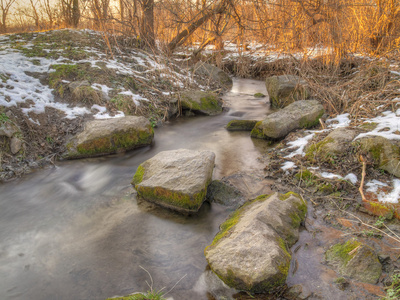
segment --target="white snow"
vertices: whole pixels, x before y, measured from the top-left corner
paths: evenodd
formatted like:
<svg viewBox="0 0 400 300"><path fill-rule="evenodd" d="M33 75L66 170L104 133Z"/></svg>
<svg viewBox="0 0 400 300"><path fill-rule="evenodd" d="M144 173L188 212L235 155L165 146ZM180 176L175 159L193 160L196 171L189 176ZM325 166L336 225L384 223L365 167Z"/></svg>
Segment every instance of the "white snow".
<svg viewBox="0 0 400 300"><path fill-rule="evenodd" d="M113 90L113 89L105 85L101 85L101 84L96 83L92 85L93 88L99 90L100 90L104 93L108 95L109 91Z"/></svg>
<svg viewBox="0 0 400 300"><path fill-rule="evenodd" d="M381 136L388 139L395 140L400 140L400 108L396 112L386 111L381 114L383 115L366 121L373 123L377 123L377 127L373 130L365 133L359 134L354 140L364 137L369 136Z"/></svg>
<svg viewBox="0 0 400 300"><path fill-rule="evenodd" d="M351 121L349 118L349 114L347 113L336 116L335 118L334 118L326 120L326 124L329 124L328 127L334 129L342 127L346 127L350 125Z"/></svg>
<svg viewBox="0 0 400 300"><path fill-rule="evenodd" d="M301 155L303 156L305 155L304 151L303 151L306 146L308 143L308 141L312 139L315 134L315 132L312 133L304 137L298 139L294 141L288 143L288 145L291 145L286 149L291 149L296 148L298 149L294 151L285 157L285 158L289 158L293 157L297 155Z"/></svg>
<svg viewBox="0 0 400 300"><path fill-rule="evenodd" d="M297 167L294 162L290 161L286 161L282 166L281 169L284 170L292 169L297 168Z"/></svg>
<svg viewBox="0 0 400 300"><path fill-rule="evenodd" d="M379 202L390 203L397 203L399 202L400 194L400 180L398 179L393 179L392 184L393 182L393 189L390 193L386 193L382 191L379 191L379 188L388 186L388 184L381 182L377 180L373 180L367 183L368 189L365 191L376 193Z"/></svg>
<svg viewBox="0 0 400 300"><path fill-rule="evenodd" d="M379 187L389 186L387 185L389 184L384 183L374 179L370 181L365 184L368 188L367 187L366 191L375 193L377 192Z"/></svg>
<svg viewBox="0 0 400 300"><path fill-rule="evenodd" d="M343 179L343 177L339 175L327 172L321 172L320 175L321 177L329 179Z"/></svg>
<svg viewBox="0 0 400 300"><path fill-rule="evenodd" d="M132 97L132 99L136 106L140 106L140 104L139 100L147 101L149 100L143 97L138 94L134 94L133 92L128 90L129 91L123 91L119 93L118 94L130 96Z"/></svg>
<svg viewBox="0 0 400 300"><path fill-rule="evenodd" d="M344 179L349 181L353 184L356 184L358 181L358 179L356 175L352 173L347 174L344 178Z"/></svg>

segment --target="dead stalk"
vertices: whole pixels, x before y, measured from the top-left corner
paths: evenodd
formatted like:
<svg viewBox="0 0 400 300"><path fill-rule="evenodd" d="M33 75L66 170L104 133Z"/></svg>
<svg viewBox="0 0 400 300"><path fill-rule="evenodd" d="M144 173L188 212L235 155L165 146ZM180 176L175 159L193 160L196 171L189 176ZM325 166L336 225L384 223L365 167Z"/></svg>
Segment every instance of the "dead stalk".
<svg viewBox="0 0 400 300"><path fill-rule="evenodd" d="M362 163L362 177L359 190L360 193L362 198L362 201L367 201L364 194L363 190L364 182L366 174L366 163L364 158L361 154L360 156L360 160Z"/></svg>

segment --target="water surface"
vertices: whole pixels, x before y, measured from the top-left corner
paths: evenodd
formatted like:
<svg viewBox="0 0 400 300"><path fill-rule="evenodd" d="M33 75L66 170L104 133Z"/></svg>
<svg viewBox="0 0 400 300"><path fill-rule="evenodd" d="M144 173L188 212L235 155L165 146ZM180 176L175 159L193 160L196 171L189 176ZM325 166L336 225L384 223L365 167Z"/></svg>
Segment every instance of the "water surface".
<svg viewBox="0 0 400 300"><path fill-rule="evenodd" d="M127 153L103 158L61 162L55 167L35 172L19 180L0 185L0 279L0 299L103 299L113 296L148 290L149 276L141 267L150 272L153 282L153 288L168 290L180 281L168 295L178 299L207 299L207 292L217 283L210 281L203 252L205 247L210 244L220 225L230 212L227 208L214 204L205 203L196 216L183 216L136 199L135 194L130 182L139 164L161 151L177 149L212 150L216 155L216 165L213 177L217 179L240 172L258 172L262 167L257 159L267 146L266 141L250 139L248 132L228 132L223 128L231 119L263 119L268 112L267 98L254 98L254 94L259 92L267 94L262 81L236 79L231 91L223 97L229 109L219 116L208 117L182 118L174 120L155 130L155 141L153 145Z"/></svg>

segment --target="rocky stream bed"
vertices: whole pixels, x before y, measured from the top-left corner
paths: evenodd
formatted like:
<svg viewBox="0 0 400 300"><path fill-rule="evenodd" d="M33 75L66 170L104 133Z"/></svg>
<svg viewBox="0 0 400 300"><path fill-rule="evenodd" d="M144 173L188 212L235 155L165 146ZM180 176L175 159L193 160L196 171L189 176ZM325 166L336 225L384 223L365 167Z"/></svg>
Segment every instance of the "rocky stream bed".
<svg viewBox="0 0 400 300"><path fill-rule="evenodd" d="M396 103L376 117L355 122L348 113L329 116L326 104L314 98L308 82L294 75L271 76L265 81L233 79L213 65L201 63L193 67L159 56L154 57L140 50L128 49L118 60L102 57L101 42L85 44L94 32L59 31L52 34L14 35L0 38L1 64L6 65L6 59L29 57L25 63L0 73L0 114L1 177L5 182L0 185L0 273L6 279L0 285L0 297L6 299L102 299L155 289L174 299L380 299L395 299L399 283L400 224L399 137L400 111ZM80 46L64 44L66 36L82 37ZM43 46L56 41L62 48L43 52ZM132 295L114 299L130 299Z"/></svg>

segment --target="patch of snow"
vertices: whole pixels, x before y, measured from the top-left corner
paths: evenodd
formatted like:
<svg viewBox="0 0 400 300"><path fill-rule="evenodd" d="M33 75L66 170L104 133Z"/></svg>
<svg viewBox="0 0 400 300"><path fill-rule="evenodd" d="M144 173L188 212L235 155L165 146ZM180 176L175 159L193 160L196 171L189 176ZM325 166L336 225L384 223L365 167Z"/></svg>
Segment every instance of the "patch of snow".
<svg viewBox="0 0 400 300"><path fill-rule="evenodd" d="M282 166L281 169L284 170L292 169L297 168L297 167L294 162L290 161L286 161Z"/></svg>
<svg viewBox="0 0 400 300"><path fill-rule="evenodd" d="M291 146L289 146L288 149L298 148L297 150L293 152L286 156L285 157L285 158L289 158L293 157L297 155L301 155L303 156L305 155L304 151L303 151L306 146L308 143L308 141L312 139L315 134L315 132L312 133L304 137L298 139L287 144Z"/></svg>
<svg viewBox="0 0 400 300"><path fill-rule="evenodd" d="M383 112L381 116L368 120L368 122L373 123L377 123L377 127L373 130L365 133L359 134L354 140L364 137L369 136L381 136L388 139L395 140L400 140L400 135L395 132L400 132L400 108L396 112L388 111Z"/></svg>
<svg viewBox="0 0 400 300"><path fill-rule="evenodd" d="M327 172L324 172L320 173L320 176L324 178L331 179L335 179L335 178L339 179L343 179L343 177L339 175Z"/></svg>
<svg viewBox="0 0 400 300"><path fill-rule="evenodd" d="M133 94L133 92L128 90L129 91L124 91L117 94L125 95L130 96L131 96L136 106L140 106L140 104L139 100L146 101L148 101L149 100L143 97L138 94Z"/></svg>
<svg viewBox="0 0 400 300"><path fill-rule="evenodd" d="M386 193L382 191L379 191L379 188L388 186L388 184L381 182L377 180L373 180L365 184L368 186L367 192L377 193L377 195L378 201L386 203L398 203L400 196L400 180L398 179L393 179L393 189L390 193Z"/></svg>
<svg viewBox="0 0 400 300"><path fill-rule="evenodd" d="M400 192L400 180L398 179L393 179L393 189L390 193L386 194L382 192L381 192L377 195L378 197L378 201L386 203L397 203L399 202Z"/></svg>
<svg viewBox="0 0 400 300"><path fill-rule="evenodd" d="M46 107L51 107L62 111L66 114L66 118L72 119L79 115L90 113L86 108L78 107L69 108L67 104L54 102L54 97L52 93L53 89L41 84L39 79L26 74L33 73L41 73L48 72L51 64L57 63L56 60L40 58L41 65L35 65L30 61L21 53L10 48L9 51L2 51L0 58L0 72L8 77L5 85L0 88L0 105L7 107L16 106L20 103L24 103L29 100L33 103L27 108L21 110L29 117L29 113L32 112L37 114L44 113Z"/></svg>
<svg viewBox="0 0 400 300"><path fill-rule="evenodd" d="M96 119L104 119L117 118L124 117L125 115L123 112L119 111L117 115L111 116L107 113L107 109L105 107L95 104L91 107L91 110L96 110L99 112L94 115L95 120Z"/></svg>
<svg viewBox="0 0 400 300"><path fill-rule="evenodd" d="M352 173L347 174L344 178L344 179L349 181L353 184L356 184L358 181L358 179L356 175Z"/></svg>
<svg viewBox="0 0 400 300"><path fill-rule="evenodd" d="M337 116L334 118L326 120L326 123L329 124L328 127L334 129L342 127L346 127L350 125L351 121L349 118L349 113L345 113Z"/></svg>
<svg viewBox="0 0 400 300"><path fill-rule="evenodd" d="M113 90L113 89L108 87L107 85L104 85L96 83L92 85L93 88L99 90L100 90L104 93L108 95L109 91Z"/></svg>
<svg viewBox="0 0 400 300"><path fill-rule="evenodd" d="M377 192L379 187L389 186L387 185L389 184L384 183L374 179L365 184L368 188L366 190L367 192L371 192L375 193Z"/></svg>

